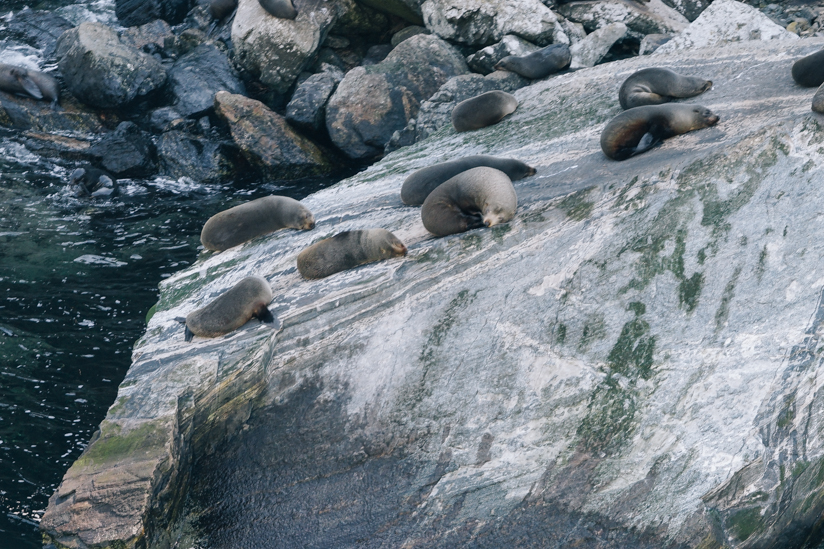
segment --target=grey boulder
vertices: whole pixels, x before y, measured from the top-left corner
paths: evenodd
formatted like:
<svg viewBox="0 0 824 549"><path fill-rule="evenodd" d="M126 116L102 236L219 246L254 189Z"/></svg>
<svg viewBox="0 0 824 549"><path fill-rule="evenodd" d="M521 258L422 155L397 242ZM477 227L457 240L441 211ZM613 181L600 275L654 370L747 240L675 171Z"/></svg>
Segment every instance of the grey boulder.
<svg viewBox="0 0 824 549"><path fill-rule="evenodd" d="M106 135L96 144L92 148L90 152L98 158L103 168L120 178L131 177L147 177L155 173L156 169L155 159L156 155L156 148L149 135L141 131L133 122L121 122L115 131Z"/></svg>
<svg viewBox="0 0 824 549"><path fill-rule="evenodd" d="M231 93L244 95L246 91L244 85L238 78L226 54L213 42L206 42L196 47L176 61L168 72L171 90L176 98L175 110L185 117L198 116L214 108L214 97L217 92L223 90Z"/></svg>
<svg viewBox="0 0 824 549"><path fill-rule="evenodd" d="M325 107L334 90L344 77L344 73L332 65L326 65L326 70L311 76L299 84L286 108L285 118L292 124L300 128L310 131L315 132L325 127Z"/></svg>
<svg viewBox="0 0 824 549"><path fill-rule="evenodd" d="M236 171L236 165L234 158L235 147L230 143L225 143L177 130L172 130L161 135L157 145L160 168L162 173L176 178L187 177L203 183L218 183L228 181L235 177Z"/></svg>

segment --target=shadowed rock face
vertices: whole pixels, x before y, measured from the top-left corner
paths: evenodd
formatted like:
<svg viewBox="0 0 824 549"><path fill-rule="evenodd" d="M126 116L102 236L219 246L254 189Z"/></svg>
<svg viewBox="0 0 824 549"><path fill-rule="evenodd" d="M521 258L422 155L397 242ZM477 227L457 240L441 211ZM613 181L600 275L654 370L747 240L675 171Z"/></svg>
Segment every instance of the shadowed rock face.
<svg viewBox="0 0 824 549"><path fill-rule="evenodd" d="M738 44L613 63L551 78L516 91L520 108L496 126L460 135L448 128L303 201L316 217L315 230L277 234L204 259L162 283L157 311L135 349L132 366L96 440L66 475L41 524L52 539L102 543L106 536L135 544L143 524L148 540L176 540L165 522L191 487L184 520L204 547L254 547L275 539L279 547L474 547L625 548L816 547L822 510L824 393L819 377L824 287L822 196L824 121L808 107L815 90L797 87L789 76L790 61L821 49L824 40ZM515 157L539 169L536 176L514 182L520 207L510 224L432 239L421 225L419 209L403 206L398 193L406 175L438 161L473 154ZM604 125L621 111L616 94L625 77L651 65L713 79L700 103L722 117L718 125L668 140L657 148L623 162L609 161L597 143ZM283 323L278 331L255 322L221 338L186 345L176 318L202 306L221 291L252 273L268 277L275 297L269 308ZM408 257L367 265L317 281L300 279L294 258L306 245L340 231L383 226L408 246Z"/></svg>

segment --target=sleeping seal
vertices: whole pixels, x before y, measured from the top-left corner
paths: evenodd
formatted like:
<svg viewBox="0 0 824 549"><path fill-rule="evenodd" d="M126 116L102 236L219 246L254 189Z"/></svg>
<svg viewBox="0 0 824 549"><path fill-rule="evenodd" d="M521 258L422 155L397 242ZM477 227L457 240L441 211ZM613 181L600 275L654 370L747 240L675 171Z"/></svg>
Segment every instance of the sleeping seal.
<svg viewBox="0 0 824 549"><path fill-rule="evenodd" d="M536 174L536 169L516 159L495 157L486 155L473 155L454 160L433 165L416 171L406 178L401 189L401 200L408 205L421 205L432 191L442 183L462 172L476 167L483 166L497 169L505 173L512 180L518 180Z"/></svg>
<svg viewBox="0 0 824 549"><path fill-rule="evenodd" d="M207 250L222 251L248 241L256 237L285 228L312 230L315 225L313 214L298 201L288 197L272 195L248 202L218 213L207 220L201 232L201 242Z"/></svg>
<svg viewBox="0 0 824 549"><path fill-rule="evenodd" d="M454 108L451 115L452 124L456 131L461 132L479 129L495 124L516 110L518 103L517 99L511 94L501 91L490 91L465 100L457 104Z"/></svg>
<svg viewBox="0 0 824 549"><path fill-rule="evenodd" d="M504 70L512 72L529 79L539 79L555 73L569 66L571 61L571 53L569 47L564 44L553 44L523 56L508 56L503 58L493 67L497 70Z"/></svg>
<svg viewBox="0 0 824 549"><path fill-rule="evenodd" d="M711 88L713 82L699 78L680 75L670 70L662 68L647 68L636 72L626 79L619 90L619 101L623 109L627 109L639 106L660 104L668 102L676 98L684 98L693 97L702 93Z"/></svg>
<svg viewBox="0 0 824 549"><path fill-rule="evenodd" d="M298 255L297 266L301 275L308 279L324 278L335 273L367 263L406 255L408 249L395 235L384 229L369 229L344 232L317 242L306 248Z"/></svg>
<svg viewBox="0 0 824 549"><path fill-rule="evenodd" d="M0 64L0 90L27 96L39 100L47 100L56 103L59 99L59 87L57 81L52 77L42 72L8 64Z"/></svg>
<svg viewBox="0 0 824 549"><path fill-rule="evenodd" d="M487 167L476 167L458 174L439 186L428 195L421 208L421 216L425 229L436 236L445 236L484 226L489 227L506 222L514 217L517 207L517 197L509 177L500 170Z"/></svg>
<svg viewBox="0 0 824 549"><path fill-rule="evenodd" d="M712 126L718 122L719 117L704 107L687 104L665 104L635 107L627 110L618 115L609 122L602 132L600 140L601 148L606 156L615 160L623 160L650 149L669 137Z"/></svg>
<svg viewBox="0 0 824 549"><path fill-rule="evenodd" d="M243 279L230 289L222 294L207 305L188 314L185 319L185 341L191 341L194 335L211 338L220 336L231 332L242 326L252 318L257 318L266 323L272 323L275 319L267 307L273 297L269 283L263 278L259 276L251 276Z"/></svg>

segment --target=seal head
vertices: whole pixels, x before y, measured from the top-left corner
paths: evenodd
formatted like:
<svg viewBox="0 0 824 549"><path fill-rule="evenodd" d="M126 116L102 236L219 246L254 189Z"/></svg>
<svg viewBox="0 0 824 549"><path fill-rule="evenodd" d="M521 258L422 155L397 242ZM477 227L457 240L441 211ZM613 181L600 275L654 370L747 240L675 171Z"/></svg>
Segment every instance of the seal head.
<svg viewBox="0 0 824 549"><path fill-rule="evenodd" d="M711 88L713 82L696 77L684 76L664 68L647 68L636 72L625 80L619 91L619 101L623 109L646 105L655 105L665 103L677 98L686 98L696 96Z"/></svg>
<svg viewBox="0 0 824 549"><path fill-rule="evenodd" d="M297 262L298 270L302 276L308 279L318 279L368 263L406 255L407 247L392 233L384 229L369 229L343 232L315 243L305 249L298 255Z"/></svg>

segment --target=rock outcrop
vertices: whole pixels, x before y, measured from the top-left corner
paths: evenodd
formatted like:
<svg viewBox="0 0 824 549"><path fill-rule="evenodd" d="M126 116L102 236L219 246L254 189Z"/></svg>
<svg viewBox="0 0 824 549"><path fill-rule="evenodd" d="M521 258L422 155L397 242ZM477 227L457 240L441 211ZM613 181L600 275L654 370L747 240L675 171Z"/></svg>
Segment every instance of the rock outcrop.
<svg viewBox="0 0 824 549"><path fill-rule="evenodd" d="M174 107L177 112L186 117L199 116L213 109L215 94L219 91L226 91L233 94L245 95L245 88L238 78L226 54L214 43L207 42L199 45L176 61L168 73L172 92L177 99Z"/></svg>

